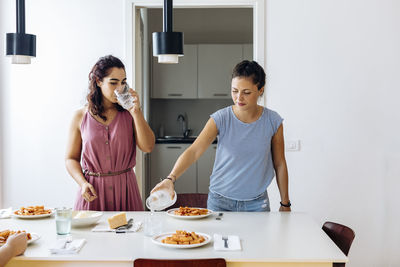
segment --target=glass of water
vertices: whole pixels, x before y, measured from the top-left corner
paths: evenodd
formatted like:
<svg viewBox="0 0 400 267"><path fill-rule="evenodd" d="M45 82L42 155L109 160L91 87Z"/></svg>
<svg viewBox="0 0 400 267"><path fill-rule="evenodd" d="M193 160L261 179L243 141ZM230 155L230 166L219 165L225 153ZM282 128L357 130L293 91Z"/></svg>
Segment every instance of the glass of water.
<svg viewBox="0 0 400 267"><path fill-rule="evenodd" d="M160 234L162 231L163 223L163 219L161 215L157 212L152 211L148 214L146 214L146 215L144 223L144 232L146 236L152 237L152 236Z"/></svg>
<svg viewBox="0 0 400 267"><path fill-rule="evenodd" d="M56 230L58 235L64 235L69 234L71 230L72 210L71 208L67 208L63 207L64 208L56 208L55 213L56 226Z"/></svg>
<svg viewBox="0 0 400 267"><path fill-rule="evenodd" d="M129 91L130 88L127 82L125 84L121 86L114 91L115 95L116 95L119 102L123 108L128 110L132 108L135 104L134 102L134 98L132 96Z"/></svg>

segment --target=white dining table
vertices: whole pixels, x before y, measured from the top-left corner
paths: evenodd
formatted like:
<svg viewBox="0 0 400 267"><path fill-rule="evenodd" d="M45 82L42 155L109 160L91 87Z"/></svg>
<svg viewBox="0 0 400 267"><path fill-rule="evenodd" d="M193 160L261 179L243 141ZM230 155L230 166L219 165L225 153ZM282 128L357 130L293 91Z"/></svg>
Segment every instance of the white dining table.
<svg viewBox="0 0 400 267"><path fill-rule="evenodd" d="M205 233L211 236L215 234L239 236L242 250L238 251L224 251L214 250L213 241L205 245L196 248L182 249L164 247L154 243L151 238L145 235L143 228L134 233L92 232L93 226L71 229L71 238L76 239L86 238L86 243L77 255L55 255L50 253L49 248L61 237L56 235L55 219L51 217L39 219L23 219L13 218L0 220L0 229L23 230L40 234L40 239L30 244L24 254L11 260L6 267L23 266L35 267L58 266L132 266L135 259L139 258L162 259L189 259L212 258L224 258L230 267L247 266L288 266L301 267L305 266L320 267L332 266L332 262L347 262L348 259L323 231L318 223L308 213L292 212L224 212L221 220L217 220L217 212L203 219L191 220L175 219L164 212L157 215L162 223L162 232L173 232L177 230L184 230ZM127 218L133 218L135 222L144 221L149 212L127 212ZM117 212L105 212L99 222L104 223L108 218Z"/></svg>

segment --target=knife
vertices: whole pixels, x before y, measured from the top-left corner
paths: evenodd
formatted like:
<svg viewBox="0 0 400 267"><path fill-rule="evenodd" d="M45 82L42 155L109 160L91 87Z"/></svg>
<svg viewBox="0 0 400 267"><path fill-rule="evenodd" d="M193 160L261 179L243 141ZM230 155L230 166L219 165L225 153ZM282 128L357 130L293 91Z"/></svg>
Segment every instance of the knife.
<svg viewBox="0 0 400 267"><path fill-rule="evenodd" d="M130 218L127 223L127 224L121 226L116 228L116 233L125 233L126 231L127 230L131 228L133 224L133 218Z"/></svg>

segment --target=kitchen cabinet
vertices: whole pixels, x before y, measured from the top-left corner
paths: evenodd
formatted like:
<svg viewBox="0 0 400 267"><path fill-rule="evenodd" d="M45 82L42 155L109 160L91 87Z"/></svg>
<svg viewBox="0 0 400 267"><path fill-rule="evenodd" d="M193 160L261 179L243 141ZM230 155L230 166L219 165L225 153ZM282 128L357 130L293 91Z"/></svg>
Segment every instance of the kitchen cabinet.
<svg viewBox="0 0 400 267"><path fill-rule="evenodd" d="M209 191L210 176L211 176L214 164L216 151L217 147L217 144L212 144L203 154L198 160L197 163L197 192L200 193L208 193Z"/></svg>
<svg viewBox="0 0 400 267"><path fill-rule="evenodd" d="M217 98L227 99L231 99L230 88L232 71L235 65L243 59L253 60L253 44L194 44L194 45L184 45L184 56L179 58L179 64L161 64L157 63L157 58L153 57L152 72L152 98L175 99L219 99Z"/></svg>
<svg viewBox="0 0 400 267"><path fill-rule="evenodd" d="M177 159L191 144L156 144L154 149L150 155L150 186L151 190L159 181L160 183L160 178L165 178L169 174L173 167ZM175 191L178 193L191 193L196 192L197 188L197 181L196 164L193 164L180 178L175 184Z"/></svg>
<svg viewBox="0 0 400 267"><path fill-rule="evenodd" d="M235 65L243 59L243 44L198 44L198 98L231 98L231 79L232 71Z"/></svg>
<svg viewBox="0 0 400 267"><path fill-rule="evenodd" d="M152 98L171 98L192 99L197 98L197 45L184 45L184 56L179 58L179 64L159 64L157 57L153 57L152 72Z"/></svg>
<svg viewBox="0 0 400 267"><path fill-rule="evenodd" d="M209 183L210 176L212 172L215 156L217 144L212 144L204 153L198 161L190 166L180 178L175 182L175 191L178 193L208 193ZM172 169L177 159L191 144L156 144L154 149L150 155L150 189L152 189L160 180L168 175Z"/></svg>

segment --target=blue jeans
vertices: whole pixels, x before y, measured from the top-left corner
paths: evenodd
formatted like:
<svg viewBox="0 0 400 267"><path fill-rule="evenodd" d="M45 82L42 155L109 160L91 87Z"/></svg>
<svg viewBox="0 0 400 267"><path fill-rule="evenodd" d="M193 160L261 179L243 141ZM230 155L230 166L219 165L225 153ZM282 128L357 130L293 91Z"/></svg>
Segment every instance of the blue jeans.
<svg viewBox="0 0 400 267"><path fill-rule="evenodd" d="M270 206L269 199L267 191L260 195L256 198L251 200L243 201L230 199L223 196L217 193L214 193L210 191L208 195L207 208L214 211L226 211L249 212L261 212L270 211Z"/></svg>

